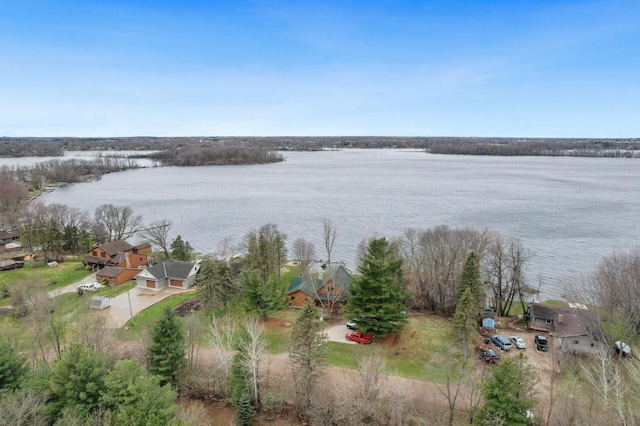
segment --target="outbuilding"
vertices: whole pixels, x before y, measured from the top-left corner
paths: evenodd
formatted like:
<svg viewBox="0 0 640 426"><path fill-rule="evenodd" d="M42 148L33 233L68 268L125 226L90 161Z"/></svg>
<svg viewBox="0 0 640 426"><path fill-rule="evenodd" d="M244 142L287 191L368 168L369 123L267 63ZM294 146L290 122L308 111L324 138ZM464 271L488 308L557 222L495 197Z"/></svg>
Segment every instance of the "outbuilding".
<svg viewBox="0 0 640 426"><path fill-rule="evenodd" d="M107 308L110 307L110 300L108 297L102 296L92 296L90 300L90 308L93 309L102 310Z"/></svg>

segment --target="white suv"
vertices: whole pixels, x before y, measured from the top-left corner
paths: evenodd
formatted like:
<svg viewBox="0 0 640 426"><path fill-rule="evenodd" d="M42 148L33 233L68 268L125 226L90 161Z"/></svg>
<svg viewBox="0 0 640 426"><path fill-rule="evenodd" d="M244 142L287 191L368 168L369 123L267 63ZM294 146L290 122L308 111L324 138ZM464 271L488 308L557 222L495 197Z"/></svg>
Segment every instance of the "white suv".
<svg viewBox="0 0 640 426"><path fill-rule="evenodd" d="M78 287L84 291L92 292L100 289L103 287L100 283L96 282L92 282L88 283L84 283Z"/></svg>

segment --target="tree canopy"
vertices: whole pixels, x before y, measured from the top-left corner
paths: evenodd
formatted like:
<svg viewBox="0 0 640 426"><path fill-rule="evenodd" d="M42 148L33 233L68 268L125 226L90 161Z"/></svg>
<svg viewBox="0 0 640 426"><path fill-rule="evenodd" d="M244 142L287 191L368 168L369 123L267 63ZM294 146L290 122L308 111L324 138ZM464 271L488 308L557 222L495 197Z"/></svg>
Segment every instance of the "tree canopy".
<svg viewBox="0 0 640 426"><path fill-rule="evenodd" d="M163 384L168 382L175 383L178 374L186 365L185 355L184 338L183 331L180 323L173 312L170 308L166 308L161 317L156 323L151 332L151 342L147 350L146 356L150 373L159 376Z"/></svg>
<svg viewBox="0 0 640 426"><path fill-rule="evenodd" d="M400 331L406 322L406 307L403 302L410 296L403 291L403 281L402 260L396 254L395 247L384 238L371 240L362 264L358 269L361 275L355 277L349 286L351 297L345 309L347 318L356 321L360 331L380 337Z"/></svg>
<svg viewBox="0 0 640 426"><path fill-rule="evenodd" d="M485 400L485 405L478 409L478 418L482 424L528 425L527 411L536 405L537 401L533 399L534 387L537 381L537 375L533 367L527 363L526 357L521 353L516 356L503 359L499 364L490 370L490 374L485 380L482 387L482 394Z"/></svg>
<svg viewBox="0 0 640 426"><path fill-rule="evenodd" d="M467 288L470 289L479 312L480 305L484 302L485 293L483 289L478 258L475 252L471 252L467 258L461 274L460 282L459 282L456 293L456 300L459 302L463 294Z"/></svg>

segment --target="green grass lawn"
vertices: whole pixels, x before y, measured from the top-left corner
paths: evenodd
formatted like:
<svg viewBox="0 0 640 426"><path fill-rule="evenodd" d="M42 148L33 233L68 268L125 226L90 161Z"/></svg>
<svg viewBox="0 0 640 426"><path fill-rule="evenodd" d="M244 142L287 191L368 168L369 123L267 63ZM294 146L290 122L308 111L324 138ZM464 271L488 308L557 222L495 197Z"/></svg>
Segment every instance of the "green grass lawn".
<svg viewBox="0 0 640 426"><path fill-rule="evenodd" d="M22 286L33 285L49 291L74 283L88 276L91 271L83 270L81 260L67 260L53 267L49 267L45 264L41 262L26 262L23 268L0 272L0 289L6 285L10 292L13 290ZM11 298L0 299L0 306L10 304Z"/></svg>
<svg viewBox="0 0 640 426"><path fill-rule="evenodd" d="M132 289L136 287L136 281L130 281L132 282L111 287L107 286L95 292L91 293L86 294L105 296L111 298L115 297Z"/></svg>
<svg viewBox="0 0 640 426"><path fill-rule="evenodd" d="M436 355L448 346L451 324L449 320L435 316L414 315L409 317L409 321L406 327L397 337L375 342L371 345L351 345L338 342L328 342L329 353L328 360L331 365L349 368L355 368L360 357L373 350L380 350L386 360L386 372L393 374L416 379L440 381L442 377L437 366L432 365L436 362ZM287 337L291 327L299 314L299 310L290 308L277 312L270 316L266 332L268 341L267 348L270 353L281 353L286 352Z"/></svg>
<svg viewBox="0 0 640 426"><path fill-rule="evenodd" d="M173 308L187 300L192 299L196 296L192 293L187 293L183 294L177 294L169 297L153 305L137 314L124 325L127 331L124 335L129 338L137 338L139 333L153 326L165 308Z"/></svg>

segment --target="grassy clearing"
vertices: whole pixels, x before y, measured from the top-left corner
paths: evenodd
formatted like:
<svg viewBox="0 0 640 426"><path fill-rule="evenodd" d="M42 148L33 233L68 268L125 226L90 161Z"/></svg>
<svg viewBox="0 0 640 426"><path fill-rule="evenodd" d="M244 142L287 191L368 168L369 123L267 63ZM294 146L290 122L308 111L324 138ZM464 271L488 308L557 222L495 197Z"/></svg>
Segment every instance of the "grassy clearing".
<svg viewBox="0 0 640 426"><path fill-rule="evenodd" d="M0 272L0 288L7 286L10 291L21 286L32 285L43 288L48 291L63 287L78 281L88 276L91 272L82 269L82 262L78 260L68 260L53 267L49 267L42 262L27 262L23 268ZM9 299L4 299L0 301L0 306L11 303Z"/></svg>
<svg viewBox="0 0 640 426"><path fill-rule="evenodd" d="M429 367L435 360L437 354L447 347L452 323L446 319L440 317L416 315L409 318L409 322L403 332L394 339L376 342L371 345L351 345L335 342L328 342L329 356L329 364L340 367L355 368L359 358L373 350L380 350L386 360L386 369L388 373L410 378L439 381L443 379L437 366ZM292 309L286 309L272 315L267 324L268 352L273 353L281 353L286 351L286 340L291 327L286 324L293 324L298 316L298 310Z"/></svg>
<svg viewBox="0 0 640 426"><path fill-rule="evenodd" d="M405 377L436 381L440 378L435 376L437 370L426 367L435 362L437 354L449 345L451 329L451 322L441 317L420 315L410 317L408 324L395 341L385 344L388 372Z"/></svg>
<svg viewBox="0 0 640 426"><path fill-rule="evenodd" d="M295 309L284 309L286 310L279 311L271 315L266 325L267 351L270 353L275 354L287 352L288 337L291 326L297 318L299 311Z"/></svg>
<svg viewBox="0 0 640 426"><path fill-rule="evenodd" d="M94 295L98 295L107 297L112 298L124 293L136 287L136 281L131 282L111 287L107 286L95 292L90 294Z"/></svg>
<svg viewBox="0 0 640 426"><path fill-rule="evenodd" d="M166 308L173 308L185 301L194 298L194 293L187 293L183 294L177 294L169 297L153 305L137 314L124 325L128 332L124 335L133 338L137 337L139 332L146 330L154 324L161 315L162 311Z"/></svg>

